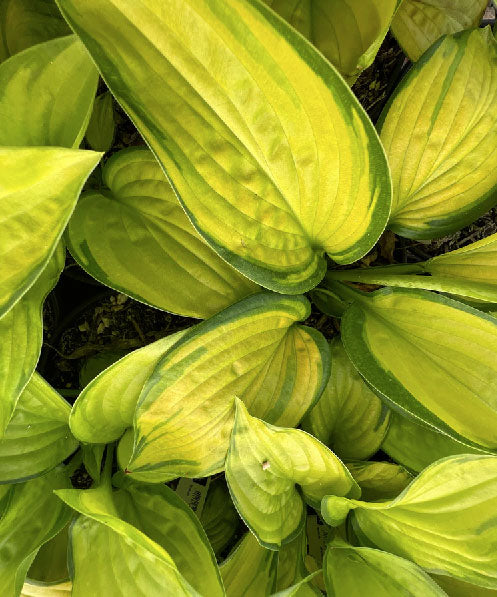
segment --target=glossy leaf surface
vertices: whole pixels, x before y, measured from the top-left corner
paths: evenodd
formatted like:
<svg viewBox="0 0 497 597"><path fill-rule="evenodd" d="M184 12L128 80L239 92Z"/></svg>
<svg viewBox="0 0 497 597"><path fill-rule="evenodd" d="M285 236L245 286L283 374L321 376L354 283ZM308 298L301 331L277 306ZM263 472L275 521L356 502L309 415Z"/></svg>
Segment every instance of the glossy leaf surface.
<svg viewBox="0 0 497 597"><path fill-rule="evenodd" d="M54 0L1 0L0 5L0 61L4 60L10 56L34 45L51 39L69 34L70 30L60 13Z"/></svg>
<svg viewBox="0 0 497 597"><path fill-rule="evenodd" d="M265 293L259 293L243 300L190 330L160 361L143 390L135 414L135 435L133 452L127 467L129 473L139 480L157 482L181 476L193 477L206 476L223 469L234 418L234 397L241 397L252 414L279 425L295 426L321 393L329 373L329 359L328 346L319 332L296 324L298 320L307 318L310 303L304 298Z"/></svg>
<svg viewBox="0 0 497 597"><path fill-rule="evenodd" d="M372 63L389 27L399 2L398 0L264 0L268 5L315 45L338 70L351 85L360 73Z"/></svg>
<svg viewBox="0 0 497 597"><path fill-rule="evenodd" d="M303 428L328 446L342 459L366 459L378 450L388 428L389 414L388 409L368 387L360 376L347 355L339 338L331 341L331 357L332 367L330 379L320 399L303 421Z"/></svg>
<svg viewBox="0 0 497 597"><path fill-rule="evenodd" d="M225 561L221 564L220 569L226 591L227 597L249 597L257 595L268 595L272 593L276 584L278 554L274 551L266 549L259 544L253 534L248 531Z"/></svg>
<svg viewBox="0 0 497 597"><path fill-rule="evenodd" d="M85 180L98 162L100 154L87 151L45 147L27 148L0 148L0 170L6 173L0 186L0 224L2 231L0 238L0 319L31 286L46 266L71 214Z"/></svg>
<svg viewBox="0 0 497 597"><path fill-rule="evenodd" d="M329 595L336 597L348 597L365 594L371 597L385 597L397 595L404 597L447 597L446 593L420 568L409 561L389 553L374 549L353 546L336 542L328 547L323 568L326 587Z"/></svg>
<svg viewBox="0 0 497 597"><path fill-rule="evenodd" d="M456 33L465 29L473 29L479 25L482 15L488 3L486 0L403 0L392 22L392 31L411 60L416 61L434 43L443 35Z"/></svg>
<svg viewBox="0 0 497 597"><path fill-rule="evenodd" d="M35 372L19 398L12 417L0 442L0 483L16 483L44 473L57 465L77 449L78 443L70 432L68 424L70 406L40 375Z"/></svg>
<svg viewBox="0 0 497 597"><path fill-rule="evenodd" d="M46 475L24 483L15 484L11 486L8 504L0 520L0 591L2 595L16 595L15 587L23 584L27 569L23 562L34 554L39 547L62 529L70 518L70 510L53 494L53 490L65 486L68 482L65 477L63 471L55 470Z"/></svg>
<svg viewBox="0 0 497 597"><path fill-rule="evenodd" d="M13 414L18 398L31 377L36 366L41 351L43 330L42 312L43 302L46 296L55 285L64 265L65 255L65 246L59 242L50 261L32 287L0 320L0 437L2 436Z"/></svg>
<svg viewBox="0 0 497 597"><path fill-rule="evenodd" d="M391 502L370 503L331 496L324 498L322 505L323 517L331 524L338 524L350 509L355 533L363 544L367 544L408 559L434 574L448 574L465 582L492 589L497 589L497 570L495 545L497 540L497 527L495 523L497 476L497 456L460 455L439 460L424 470L408 487L403 493Z"/></svg>
<svg viewBox="0 0 497 597"><path fill-rule="evenodd" d="M84 46L75 35L48 41L27 50L0 65L0 109L2 116L2 126L0 130L0 146L45 146L78 147L87 126L97 86L98 73Z"/></svg>
<svg viewBox="0 0 497 597"><path fill-rule="evenodd" d="M419 424L408 418L392 412L388 432L382 444L381 449L397 462L415 472L419 472L438 459L453 455L469 453L482 453L454 440L448 436L428 427Z"/></svg>
<svg viewBox="0 0 497 597"><path fill-rule="evenodd" d="M294 294L309 290L322 279L325 269L324 251L339 263L351 263L369 251L381 234L389 214L391 193L388 166L371 123L341 77L316 49L267 7L255 0L231 0L221 3L210 0L142 0L131 4L108 0L58 0L62 12L88 48L108 84L162 164L191 220L208 243L225 259L253 281L273 290Z"/></svg>
<svg viewBox="0 0 497 597"><path fill-rule="evenodd" d="M80 265L101 282L144 302L168 311L188 316L204 318L214 314L247 295L258 291L259 287L243 276L225 262L203 241L186 216L162 170L151 151L146 148L129 148L113 155L103 169L104 184L111 190L84 193L68 226L68 241L71 252Z"/></svg>
<svg viewBox="0 0 497 597"><path fill-rule="evenodd" d="M183 336L185 332L177 332L130 353L106 369L85 387L73 406L70 417L71 430L80 441L96 444L110 443L118 439L128 427L132 426L134 412L141 392L146 381L163 355Z"/></svg>
<svg viewBox="0 0 497 597"><path fill-rule="evenodd" d="M493 449L497 448L497 436L493 422L497 423L496 383L497 319L458 302L433 293L403 289L384 289L368 295L356 295L357 299L349 308L342 319L342 338L348 354L364 378L387 400L413 417L464 443Z"/></svg>
<svg viewBox="0 0 497 597"><path fill-rule="evenodd" d="M263 546L274 550L293 540L302 531L306 516L306 509L296 485L300 487L306 499L316 505L326 494L360 496L360 490L343 464L332 452L312 436L300 430L277 428L249 415L246 408L241 401L237 400L236 417L226 463L226 477L233 501L241 516Z"/></svg>
<svg viewBox="0 0 497 597"><path fill-rule="evenodd" d="M493 150L497 141L497 128L490 109L497 99L497 44L489 27L446 37L423 57L409 72L397 88L379 123L380 135L388 157L392 175L394 193L389 227L396 233L410 238L427 239L437 238L453 232L477 219L497 202L497 155Z"/></svg>

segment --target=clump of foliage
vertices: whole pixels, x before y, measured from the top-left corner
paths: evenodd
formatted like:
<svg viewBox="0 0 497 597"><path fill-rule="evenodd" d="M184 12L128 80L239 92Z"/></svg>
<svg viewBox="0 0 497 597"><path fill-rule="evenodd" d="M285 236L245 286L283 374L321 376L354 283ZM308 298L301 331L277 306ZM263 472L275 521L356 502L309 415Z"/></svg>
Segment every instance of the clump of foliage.
<svg viewBox="0 0 497 597"><path fill-rule="evenodd" d="M104 595L302 596L487 595L497 592L497 234L422 262L371 267L367 255L393 232L406 239L432 240L457 231L497 205L497 44L489 27L477 29L487 1L177 0L0 0L0 438L0 595L50 597ZM63 269L66 245L77 263L102 283L146 304L201 322L126 354L87 384L71 407L36 371L42 341L42 305ZM349 87L372 62L390 27L414 63L389 100L375 128ZM148 146L113 151L113 100L128 114ZM306 323L312 304L335 321L339 333L330 341ZM75 481L83 466L92 481L82 490Z"/></svg>

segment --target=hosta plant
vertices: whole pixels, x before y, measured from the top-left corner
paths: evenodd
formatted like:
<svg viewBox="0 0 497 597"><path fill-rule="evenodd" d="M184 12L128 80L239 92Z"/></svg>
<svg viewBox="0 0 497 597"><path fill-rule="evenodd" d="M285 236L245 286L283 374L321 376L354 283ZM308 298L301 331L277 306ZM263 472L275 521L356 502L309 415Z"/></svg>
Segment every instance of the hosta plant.
<svg viewBox="0 0 497 597"><path fill-rule="evenodd" d="M0 0L0 594L8 596L292 596L493 595L497 586L497 234L418 262L396 263L387 248L394 235L422 243L452 234L497 205L497 45L490 28L476 29L486 2L343 0L134 0ZM99 282L144 304L200 321L125 354L87 383L72 406L36 370L43 338L42 306L64 267L66 245L75 261ZM373 60L390 26L414 63L397 87L374 125L349 87ZM115 146L117 104L129 116L145 144L126 148ZM326 339L313 323L317 309L334 323L334 338ZM376 246L391 257L374 268Z"/></svg>

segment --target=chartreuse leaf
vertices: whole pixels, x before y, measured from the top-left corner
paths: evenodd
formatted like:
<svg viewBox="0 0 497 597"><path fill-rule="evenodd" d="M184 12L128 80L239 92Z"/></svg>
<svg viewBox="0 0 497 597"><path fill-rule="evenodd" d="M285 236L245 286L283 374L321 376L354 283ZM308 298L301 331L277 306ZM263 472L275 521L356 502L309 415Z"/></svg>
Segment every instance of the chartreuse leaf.
<svg viewBox="0 0 497 597"><path fill-rule="evenodd" d="M84 46L75 35L47 41L27 50L0 65L0 111L2 115L2 126L0 130L0 146L49 146L78 147L82 139L90 114L97 86L98 73Z"/></svg>
<svg viewBox="0 0 497 597"><path fill-rule="evenodd" d="M42 377L35 372L19 398L12 417L0 442L0 483L16 483L41 474L54 467L76 450L78 443L70 432L68 424L70 406Z"/></svg>
<svg viewBox="0 0 497 597"><path fill-rule="evenodd" d="M435 42L443 35L456 33L465 29L472 29L479 25L482 15L488 3L487 0L403 0L392 22L392 31L402 47L411 60L415 61Z"/></svg>
<svg viewBox="0 0 497 597"><path fill-rule="evenodd" d="M322 504L322 515L328 523L334 525L341 522L349 510L353 510L351 514L354 531L364 545L371 545L410 560L432 573L452 576L466 582L497 590L497 527L495 523L497 480L497 457L489 455L471 455L467 454L441 459L427 468L395 499L389 502L370 503L333 496L324 497Z"/></svg>
<svg viewBox="0 0 497 597"><path fill-rule="evenodd" d="M315 505L327 494L360 496L360 489L344 465L329 449L312 436L301 430L278 428L249 415L243 403L237 399L235 420L230 446L226 460L226 477L233 501L242 518L263 546L269 549L277 549L293 540L302 531L306 517L306 509L297 485L301 489L306 500Z"/></svg>
<svg viewBox="0 0 497 597"><path fill-rule="evenodd" d="M31 377L36 366L41 351L43 331L42 312L43 302L46 296L55 285L64 265L65 257L65 247L60 241L48 264L32 287L0 320L0 437L4 434L15 408L18 398Z"/></svg>
<svg viewBox="0 0 497 597"><path fill-rule="evenodd" d="M208 538L214 552L217 556L228 544L233 537L240 523L240 520L231 500L227 486L223 478L219 477L210 483L203 509L200 516L200 521Z"/></svg>
<svg viewBox="0 0 497 597"><path fill-rule="evenodd" d="M182 476L191 477L207 476L223 469L234 418L234 397L239 396L254 415L279 425L296 426L321 393L329 375L329 358L328 345L320 333L295 323L308 316L311 307L305 297L260 293L245 299L189 330L161 359L143 389L135 412L134 429L134 444L126 469L138 480L157 482Z"/></svg>
<svg viewBox="0 0 497 597"><path fill-rule="evenodd" d="M213 552L206 535L196 515L175 492L166 486L134 483L127 478L121 478L121 490L112 494L121 519L133 525L166 550L173 560L179 571L195 590L206 596L221 596L225 594L218 567Z"/></svg>
<svg viewBox="0 0 497 597"><path fill-rule="evenodd" d="M392 459L413 471L419 472L432 463L441 458L448 456L467 453L481 454L481 451L472 448L456 441L450 437L424 425L420 425L413 420L392 411L388 432L380 448L389 455Z"/></svg>
<svg viewBox="0 0 497 597"><path fill-rule="evenodd" d="M63 470L57 469L45 475L24 483L18 483L11 486L8 504L0 520L0 594L8 596L17 594L16 587L22 585L29 565L38 548L59 532L67 523L71 515L70 510L53 494L53 490L67 486L68 482Z"/></svg>
<svg viewBox="0 0 497 597"><path fill-rule="evenodd" d="M103 371L88 385L84 389L74 404L69 419L71 430L80 441L95 444L100 444L110 443L120 438L124 431L133 424L133 415L141 392L146 381L163 355L184 335L183 331L168 336L130 353Z"/></svg>
<svg viewBox="0 0 497 597"><path fill-rule="evenodd" d="M446 593L419 567L410 561L386 552L365 547L355 547L337 539L327 548L323 569L327 592L334 597L349 597L366 594L371 597L401 596L405 597L447 597Z"/></svg>
<svg viewBox="0 0 497 597"><path fill-rule="evenodd" d="M72 584L69 580L61 583L50 584L46 583L38 583L32 580L27 579L22 588L20 595L20 597L71 597L72 593Z"/></svg>
<svg viewBox="0 0 497 597"><path fill-rule="evenodd" d="M252 533L248 532L229 556L219 567L226 591L227 597L251 597L257 595L270 595L276 588L278 553L272 550L268 550L260 545Z"/></svg>
<svg viewBox="0 0 497 597"><path fill-rule="evenodd" d="M368 0L360 2L356 0L264 0L268 5L315 45L338 70L351 85L360 73L372 63L389 27L400 0Z"/></svg>
<svg viewBox="0 0 497 597"><path fill-rule="evenodd" d="M80 265L101 282L146 303L182 315L204 318L214 314L247 295L258 291L259 287L243 276L219 257L203 240L193 227L177 199L172 188L151 151L146 148L138 147L123 150L113 155L103 169L104 184L111 190L85 193L77 206L68 228L69 249Z"/></svg>
<svg viewBox="0 0 497 597"><path fill-rule="evenodd" d="M446 592L449 597L495 597L497 594L497 590L493 590L467 583L449 576L432 575L437 584L439 584Z"/></svg>
<svg viewBox="0 0 497 597"><path fill-rule="evenodd" d="M168 593L176 596L200 596L181 576L169 555L164 550L133 527L116 518L112 520L113 525L82 516L71 527L71 562L74 572L72 597L88 597L88 595L120 595L131 594L137 597L157 597Z"/></svg>
<svg viewBox="0 0 497 597"><path fill-rule="evenodd" d="M343 342L351 360L371 386L388 401L415 419L465 444L494 450L497 446L497 404L496 400L497 378L497 363L495 356L497 349L497 319L446 297L425 291L405 289L383 289L370 294L360 294L343 286L340 291L348 293L353 301L342 319L341 328Z"/></svg>
<svg viewBox="0 0 497 597"><path fill-rule="evenodd" d="M10 309L32 285L46 266L73 210L81 189L86 179L98 162L100 155L94 152L60 148L38 147L28 148L14 147L0 148L0 170L5 173L0 186L0 224L2 231L0 238L0 318Z"/></svg>
<svg viewBox="0 0 497 597"><path fill-rule="evenodd" d="M170 555L158 544L138 529L120 518L111 494L110 486L102 485L97 488L83 491L70 489L57 491L57 496L72 508L82 514L72 526L70 532L69 567L72 572L73 588L72 597L86 597L91 594L105 595L130 593L139 597L148 597L170 593L179 596L185 595L198 597L199 593L194 590L181 575Z"/></svg>
<svg viewBox="0 0 497 597"><path fill-rule="evenodd" d="M12 55L34 45L51 39L69 34L70 29L61 16L54 0L1 0L0 5L0 62Z"/></svg>
<svg viewBox="0 0 497 597"><path fill-rule="evenodd" d="M413 479L413 476L405 469L401 466L389 462L367 461L358 461L354 462L347 462L347 467L352 476L361 488L361 496L364 501L373 501L387 499L392 499L401 493Z"/></svg>
<svg viewBox="0 0 497 597"><path fill-rule="evenodd" d="M337 262L350 264L365 254L374 244L384 228L389 213L391 189L387 163L373 127L351 91L329 62L303 37L258 0L166 0L150 0L125 3L112 0L58 0L61 11L88 48L114 96L120 102L162 164L192 222L209 244L227 261L258 284L283 293L297 294L316 286L326 270L325 251Z"/></svg>
<svg viewBox="0 0 497 597"><path fill-rule="evenodd" d="M88 142L93 150L106 152L111 148L114 139L115 129L113 102L111 92L107 91L96 97L93 106L92 112L85 135Z"/></svg>
<svg viewBox="0 0 497 597"><path fill-rule="evenodd" d="M276 585L277 592L274 594L280 597L290 597L295 595L297 597L312 597L323 593L309 582L315 576L321 572L316 570L310 577L303 561L307 554L307 540L306 533L302 532L297 538L283 546L278 552L277 582Z"/></svg>
<svg viewBox="0 0 497 597"><path fill-rule="evenodd" d="M497 202L497 155L493 150L497 141L497 128L489 113L497 98L497 44L489 27L446 37L423 57L409 72L397 88L379 123L381 137L391 168L394 192L389 227L399 235L420 239L430 239L449 234L473 221Z"/></svg>
<svg viewBox="0 0 497 597"><path fill-rule="evenodd" d="M388 427L389 415L388 409L364 382L351 362L339 337L330 342L332 368L330 378L321 398L304 420L303 428L328 446L340 457L346 459L366 459L379 449Z"/></svg>
<svg viewBox="0 0 497 597"><path fill-rule="evenodd" d="M28 571L26 582L31 581L35 583L52 584L59 584L69 580L69 572L67 566L67 556L70 522L60 532L42 546L38 551Z"/></svg>

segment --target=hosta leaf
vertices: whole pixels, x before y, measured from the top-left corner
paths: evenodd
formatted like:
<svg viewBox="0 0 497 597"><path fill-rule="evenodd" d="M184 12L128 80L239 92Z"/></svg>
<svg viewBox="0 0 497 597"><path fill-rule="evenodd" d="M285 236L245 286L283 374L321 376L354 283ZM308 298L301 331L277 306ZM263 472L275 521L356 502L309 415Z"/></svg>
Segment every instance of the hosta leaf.
<svg viewBox="0 0 497 597"><path fill-rule="evenodd" d="M137 597L157 597L168 594L180 596L200 596L181 577L167 553L130 525L115 519L114 528L95 519L81 516L71 527L71 562L74 572L72 597L88 597L88 595L123 595L130 594ZM153 550L149 548L150 544L154 546Z"/></svg>
<svg viewBox="0 0 497 597"><path fill-rule="evenodd" d="M54 0L0 0L0 61L27 48L50 39L70 34L70 29L61 16Z"/></svg>
<svg viewBox="0 0 497 597"><path fill-rule="evenodd" d="M413 479L413 476L405 469L401 466L392 463L386 462L369 461L365 462L358 461L356 462L347 462L347 467L352 476L361 488L361 496L364 501L374 501L386 499L392 499L401 493Z"/></svg>
<svg viewBox="0 0 497 597"><path fill-rule="evenodd" d="M76 450L78 444L70 432L68 424L70 407L60 395L48 385L43 378L35 372L19 398L12 417L0 442L0 483L16 483L41 474L54 467Z"/></svg>
<svg viewBox="0 0 497 597"><path fill-rule="evenodd" d="M221 565L220 569L226 591L227 597L251 597L257 595L270 595L274 590L276 582L278 554L274 551L266 549L259 544L253 534L248 531L238 545Z"/></svg>
<svg viewBox="0 0 497 597"><path fill-rule="evenodd" d="M346 459L366 459L378 450L388 428L389 414L388 409L368 387L360 376L347 355L339 338L335 338L331 343L331 357L332 367L330 379L318 403L306 417L303 423L303 428L328 446L340 457Z"/></svg>
<svg viewBox="0 0 497 597"><path fill-rule="evenodd" d="M132 426L135 408L144 384L163 355L183 336L185 332L177 332L130 353L106 369L85 387L73 406L70 417L70 426L73 433L80 441L97 444L111 443L119 438L127 428Z"/></svg>
<svg viewBox="0 0 497 597"><path fill-rule="evenodd" d="M70 510L53 494L53 490L62 487L67 486L68 482L63 471L56 469L46 475L24 483L18 483L11 486L9 502L0 520L0 594L8 596L16 594L15 586L22 586L27 569L25 561L29 562L40 546L50 539L64 527L70 518Z"/></svg>
<svg viewBox="0 0 497 597"><path fill-rule="evenodd" d="M0 65L0 88L2 92L0 99L0 109L2 116L2 126L0 130L0 146L47 146L78 147L87 125L98 81L98 73L84 46L75 35L48 41L29 49Z"/></svg>
<svg viewBox="0 0 497 597"><path fill-rule="evenodd" d="M321 596L321 592L308 581L319 573L317 570L310 578L304 563L304 559L307 554L307 540L306 533L302 532L298 537L291 542L283 546L278 552L277 584L276 585L277 592L274 594L280 597L289 597L293 596L300 597L314 597L317 595Z"/></svg>
<svg viewBox="0 0 497 597"><path fill-rule="evenodd" d="M226 477L233 501L241 516L263 546L274 550L293 540L302 531L306 517L306 509L297 485L301 488L306 499L315 505L327 494L360 496L360 490L343 464L332 452L312 436L300 430L278 428L249 415L243 403L237 399L236 417L226 463Z"/></svg>
<svg viewBox="0 0 497 597"><path fill-rule="evenodd" d="M475 220L497 202L497 154L493 150L497 141L497 129L491 110L497 98L497 44L489 27L446 37L413 67L396 90L380 121L381 138L387 154L392 174L394 192L390 228L399 235L421 239L433 239L451 233Z"/></svg>
<svg viewBox="0 0 497 597"><path fill-rule="evenodd" d="M383 597L401 595L405 597L447 597L446 593L420 568L411 562L395 555L375 549L353 546L337 542L330 545L327 550L323 569L326 586L329 595L336 597L347 597L366 594L371 597Z"/></svg>
<svg viewBox="0 0 497 597"><path fill-rule="evenodd" d="M131 482L126 478L121 481L121 490L112 495L121 519L136 527L168 552L181 574L199 593L214 597L224 595L224 590L214 554L199 520L193 512L174 491L164 485L139 484Z"/></svg>
<svg viewBox="0 0 497 597"><path fill-rule="evenodd" d="M416 61L435 42L443 35L455 33L467 29L471 29L479 25L482 15L488 3L487 0L403 0L392 22L392 31L411 60Z"/></svg>
<svg viewBox="0 0 497 597"><path fill-rule="evenodd" d="M67 566L67 554L68 546L70 521L60 532L42 546L38 551L28 571L26 581L31 581L35 583L59 584L69 580L69 572Z"/></svg>
<svg viewBox="0 0 497 597"><path fill-rule="evenodd" d="M16 304L7 314L0 318L0 437L3 435L14 411L19 396L33 374L41 351L43 330L42 313L43 302L46 296L55 285L65 262L65 246L59 242L50 261L32 287Z"/></svg>
<svg viewBox="0 0 497 597"><path fill-rule="evenodd" d="M276 291L295 294L311 289L322 279L326 266L324 251L339 263L351 263L365 254L374 244L384 228L390 209L390 178L384 155L370 121L340 76L315 48L258 0L231 0L221 3L211 0L142 0L128 4L111 0L58 0L62 12L88 48L115 97L120 102L162 164L191 220L208 243L226 260L255 282Z"/></svg>
<svg viewBox="0 0 497 597"><path fill-rule="evenodd" d="M264 0L268 5L315 45L323 54L339 71L351 85L360 73L371 64L387 32L400 0Z"/></svg>
<svg viewBox="0 0 497 597"><path fill-rule="evenodd" d="M69 224L68 231L69 248L75 259L91 274L103 283L146 303L182 315L205 318L217 312L249 294L256 293L259 287L240 274L213 252L194 229L178 201L158 162L148 148L129 148L113 155L103 169L104 181L111 191L89 192L83 195Z"/></svg>
<svg viewBox="0 0 497 597"><path fill-rule="evenodd" d="M413 561L429 572L436 574L447 574L467 582L491 589L497 589L497 527L495 523L497 480L497 456L460 455L439 460L424 470L397 498L390 502L370 503L330 496L323 499L322 512L325 520L331 524L341 521L348 510L352 509L352 522L356 533L363 544L369 544Z"/></svg>
<svg viewBox="0 0 497 597"><path fill-rule="evenodd" d="M61 583L52 584L46 583L38 583L32 580L27 579L22 588L20 597L71 597L72 593L72 583L69 581Z"/></svg>
<svg viewBox="0 0 497 597"><path fill-rule="evenodd" d="M497 594L497 590L494 590L476 586L459 580L449 576L432 575L437 584L439 584L446 592L449 597L495 597Z"/></svg>
<svg viewBox="0 0 497 597"><path fill-rule="evenodd" d="M163 356L143 389L135 414L134 449L126 468L136 479L157 482L181 476L192 477L207 476L223 469L234 417L234 396L242 398L252 414L279 425L295 426L320 395L329 375L329 354L326 342L320 333L295 323L308 316L310 306L306 298L266 293L259 293L243 300L193 328Z"/></svg>
<svg viewBox="0 0 497 597"><path fill-rule="evenodd" d="M240 520L231 500L228 489L225 482L221 477L213 480L210 484L202 512L200 516L200 520L214 552L217 556L228 545L229 541L233 538L240 523Z"/></svg>
<svg viewBox="0 0 497 597"><path fill-rule="evenodd" d="M32 285L45 267L52 254L70 216L85 180L98 162L100 154L88 151L46 147L26 148L0 148L0 170L5 173L0 186L0 224L2 231L0 238L0 318L6 313Z"/></svg>
<svg viewBox="0 0 497 597"><path fill-rule="evenodd" d="M94 101L93 108L86 132L86 139L91 147L96 151L106 152L110 149L113 143L115 128L112 94L108 91L97 96Z"/></svg>
<svg viewBox="0 0 497 597"><path fill-rule="evenodd" d="M482 453L456 441L444 434L438 432L434 429L419 424L408 418L392 412L388 431L381 448L385 452L394 460L405 466L412 471L419 472L432 463L441 458L448 456L467 453Z"/></svg>
<svg viewBox="0 0 497 597"><path fill-rule="evenodd" d="M497 448L497 404L496 400L497 378L497 363L495 357L497 349L497 319L454 300L433 293L417 290L386 288L367 295L355 294L356 301L347 309L341 324L342 337L347 353L364 378L388 401L418 420L464 443L493 449Z"/></svg>

